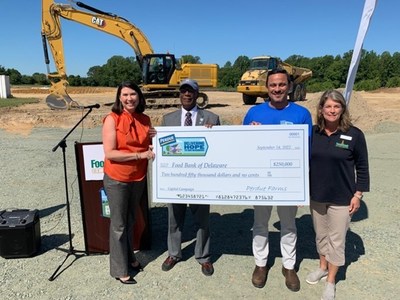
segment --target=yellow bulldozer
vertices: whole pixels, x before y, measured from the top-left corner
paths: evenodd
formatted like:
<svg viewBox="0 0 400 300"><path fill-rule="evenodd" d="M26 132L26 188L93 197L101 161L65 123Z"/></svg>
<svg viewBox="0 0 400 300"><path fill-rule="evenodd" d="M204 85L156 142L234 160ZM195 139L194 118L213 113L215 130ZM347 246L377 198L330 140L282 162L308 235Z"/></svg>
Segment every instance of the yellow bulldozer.
<svg viewBox="0 0 400 300"><path fill-rule="evenodd" d="M268 94L266 86L266 82L268 71L275 68L281 68L286 70L291 76L293 83L293 87L289 94L289 101L304 101L306 98L306 89L304 83L307 80L312 77L312 71L305 68L296 67L282 61L276 57L266 56L260 56L251 58L250 67L242 76L237 87L237 92L242 93L242 97L244 104L250 105L255 104L258 97L264 98L264 100L268 98Z"/></svg>
<svg viewBox="0 0 400 300"><path fill-rule="evenodd" d="M140 84L148 106L179 105L179 93L178 89L181 81L187 78L195 79L201 87L217 87L217 64L180 64L173 54L156 54L144 33L137 27L125 19L114 14L105 12L80 2L73 1L81 10L68 4L55 3L54 0L42 0L42 29L41 33L47 71L47 76L50 81L51 85L46 101L47 105L53 109L68 109L81 106L69 96L67 92L68 83L64 55L61 25L61 18L76 22L122 39L132 47L142 72L142 83ZM197 101L197 105L202 108L206 107L208 103L208 97L205 93L201 92ZM50 72L48 49L49 44L57 72Z"/></svg>

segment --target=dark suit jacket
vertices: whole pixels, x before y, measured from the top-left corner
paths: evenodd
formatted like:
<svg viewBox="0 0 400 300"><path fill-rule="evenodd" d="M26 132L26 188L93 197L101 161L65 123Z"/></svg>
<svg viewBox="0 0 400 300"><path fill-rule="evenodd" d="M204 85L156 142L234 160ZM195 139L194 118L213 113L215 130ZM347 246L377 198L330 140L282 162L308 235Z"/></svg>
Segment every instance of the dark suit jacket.
<svg viewBox="0 0 400 300"><path fill-rule="evenodd" d="M220 121L219 116L209 111L201 109L198 109L195 125L198 126L205 126L205 124L220 125ZM164 115L161 124L161 126L181 126L181 109L178 110Z"/></svg>

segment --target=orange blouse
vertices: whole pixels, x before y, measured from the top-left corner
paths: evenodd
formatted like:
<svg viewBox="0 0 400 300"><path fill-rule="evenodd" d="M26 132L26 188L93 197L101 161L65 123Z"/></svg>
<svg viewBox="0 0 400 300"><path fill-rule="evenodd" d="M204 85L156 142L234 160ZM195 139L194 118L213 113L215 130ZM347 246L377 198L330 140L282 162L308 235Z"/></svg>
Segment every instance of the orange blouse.
<svg viewBox="0 0 400 300"><path fill-rule="evenodd" d="M116 126L116 136L117 142L116 149L125 152L143 152L148 150L151 140L149 136L150 122L150 118L146 115L142 113L136 113L130 114L124 110L121 115L112 112L107 116L111 116L114 118ZM111 178L118 181L124 182L141 181L145 176L147 172L148 159L133 160L122 162L113 161L105 158L104 165L104 172Z"/></svg>

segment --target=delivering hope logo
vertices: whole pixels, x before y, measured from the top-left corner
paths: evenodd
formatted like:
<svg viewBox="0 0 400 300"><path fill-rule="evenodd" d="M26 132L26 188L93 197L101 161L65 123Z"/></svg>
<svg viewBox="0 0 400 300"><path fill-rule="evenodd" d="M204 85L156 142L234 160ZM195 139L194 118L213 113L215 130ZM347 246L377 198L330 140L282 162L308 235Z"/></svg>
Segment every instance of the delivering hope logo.
<svg viewBox="0 0 400 300"><path fill-rule="evenodd" d="M205 156L208 149L208 143L204 137L177 137L176 138L174 134L159 138L159 143L162 149L162 155L165 156Z"/></svg>

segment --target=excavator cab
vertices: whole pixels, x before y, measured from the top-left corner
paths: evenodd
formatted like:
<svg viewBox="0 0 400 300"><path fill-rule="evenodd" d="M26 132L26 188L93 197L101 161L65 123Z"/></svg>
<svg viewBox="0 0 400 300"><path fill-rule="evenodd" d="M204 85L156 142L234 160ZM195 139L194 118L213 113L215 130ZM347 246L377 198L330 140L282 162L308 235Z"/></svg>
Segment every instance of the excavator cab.
<svg viewBox="0 0 400 300"><path fill-rule="evenodd" d="M142 75L144 85L168 85L173 73L176 68L176 61L174 55L168 54L147 54L143 59L142 70L143 74Z"/></svg>

